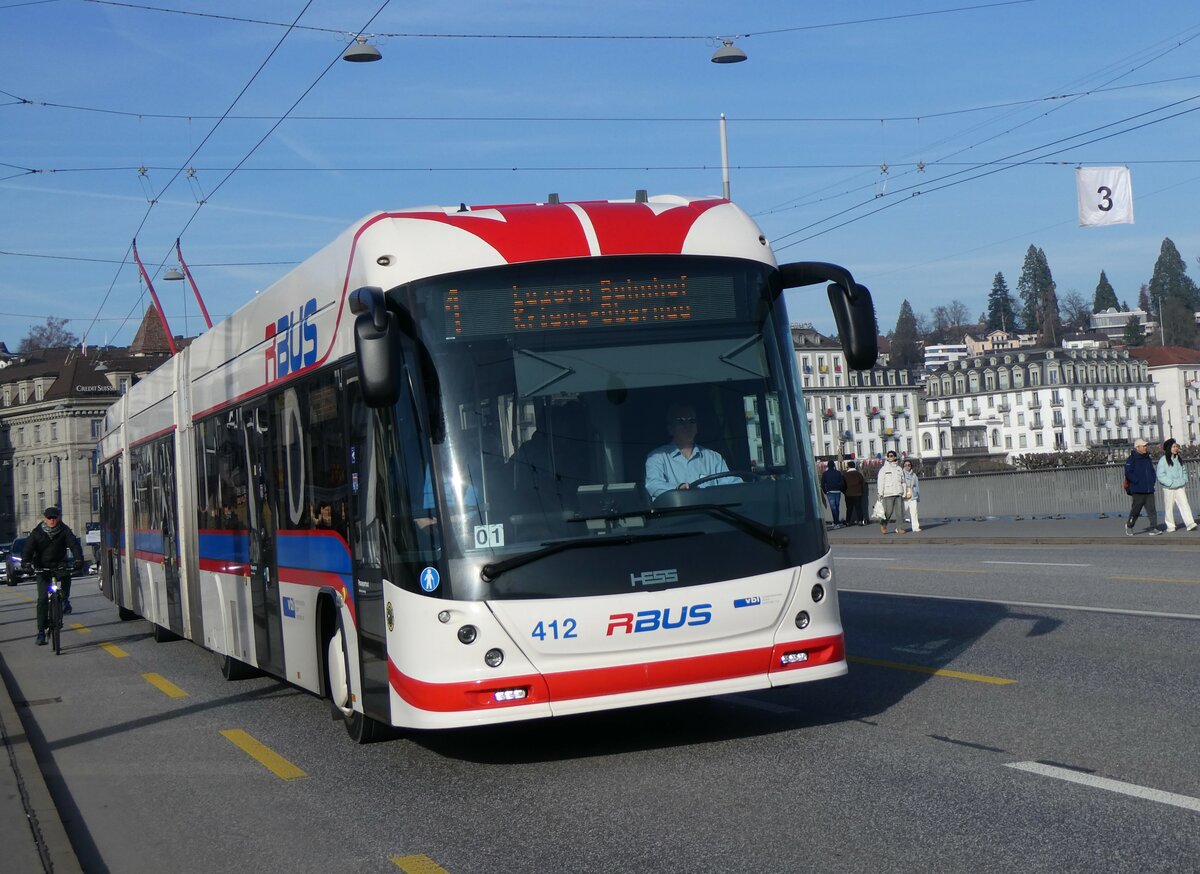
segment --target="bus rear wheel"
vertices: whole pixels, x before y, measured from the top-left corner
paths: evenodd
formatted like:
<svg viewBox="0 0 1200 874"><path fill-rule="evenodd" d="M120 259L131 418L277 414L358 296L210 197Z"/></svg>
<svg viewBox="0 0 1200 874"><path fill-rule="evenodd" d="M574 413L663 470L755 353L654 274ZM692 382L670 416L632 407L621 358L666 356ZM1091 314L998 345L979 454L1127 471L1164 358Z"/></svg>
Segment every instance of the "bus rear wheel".
<svg viewBox="0 0 1200 874"><path fill-rule="evenodd" d="M352 741L357 744L368 744L387 739L390 735L389 727L369 716L355 710L352 705L348 673L349 662L343 630L339 621L336 632L329 638L326 648L326 673L329 697L336 714L340 716Z"/></svg>
<svg viewBox="0 0 1200 874"><path fill-rule="evenodd" d="M135 611L119 606L118 611L119 619L122 621L130 621L142 618Z"/></svg>

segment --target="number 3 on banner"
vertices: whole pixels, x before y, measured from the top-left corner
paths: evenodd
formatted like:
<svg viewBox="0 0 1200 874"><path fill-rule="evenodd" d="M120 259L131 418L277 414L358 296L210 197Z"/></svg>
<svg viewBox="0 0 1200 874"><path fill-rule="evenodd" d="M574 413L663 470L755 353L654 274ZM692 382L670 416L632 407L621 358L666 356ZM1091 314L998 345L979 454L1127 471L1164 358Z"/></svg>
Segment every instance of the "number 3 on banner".
<svg viewBox="0 0 1200 874"><path fill-rule="evenodd" d="M1130 175L1128 167L1101 167L1083 168L1076 168L1079 223L1081 227L1098 226L1134 222Z"/></svg>

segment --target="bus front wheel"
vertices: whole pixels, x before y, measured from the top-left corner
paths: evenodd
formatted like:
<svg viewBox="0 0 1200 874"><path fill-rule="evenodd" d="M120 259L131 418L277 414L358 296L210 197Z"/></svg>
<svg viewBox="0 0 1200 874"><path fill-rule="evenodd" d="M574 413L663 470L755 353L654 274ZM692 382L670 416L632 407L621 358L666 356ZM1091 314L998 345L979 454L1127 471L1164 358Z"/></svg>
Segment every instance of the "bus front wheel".
<svg viewBox="0 0 1200 874"><path fill-rule="evenodd" d="M367 744L386 739L389 735L388 726L354 709L351 699L348 668L349 662L343 630L339 621L336 632L329 638L326 648L326 672L330 700L336 712L341 716L349 736L357 744Z"/></svg>

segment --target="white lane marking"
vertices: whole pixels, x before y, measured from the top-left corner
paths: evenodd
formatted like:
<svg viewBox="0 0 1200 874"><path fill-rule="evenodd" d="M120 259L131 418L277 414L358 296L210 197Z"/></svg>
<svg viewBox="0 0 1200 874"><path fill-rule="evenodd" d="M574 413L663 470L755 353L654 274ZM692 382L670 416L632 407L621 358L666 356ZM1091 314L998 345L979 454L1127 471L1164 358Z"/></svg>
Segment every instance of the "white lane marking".
<svg viewBox="0 0 1200 874"><path fill-rule="evenodd" d="M1060 563L1038 562L1000 561L981 561L982 564L1011 565L1028 565L1054 567L1092 567L1091 564Z"/></svg>
<svg viewBox="0 0 1200 874"><path fill-rule="evenodd" d="M1091 606L1014 601L1006 600L876 590L853 589L838 585L839 593L860 594L942 600L1039 609L1051 609L1144 617L1189 620L1200 621L1200 614L1177 613Z"/></svg>
<svg viewBox="0 0 1200 874"><path fill-rule="evenodd" d="M834 561L872 561L889 562L898 560L894 557L867 557L845 556L834 556Z"/></svg>
<svg viewBox="0 0 1200 874"><path fill-rule="evenodd" d="M1178 807L1200 813L1200 799L1156 789L1035 762L1014 762L1005 764L1006 767L1054 778L1087 786Z"/></svg>

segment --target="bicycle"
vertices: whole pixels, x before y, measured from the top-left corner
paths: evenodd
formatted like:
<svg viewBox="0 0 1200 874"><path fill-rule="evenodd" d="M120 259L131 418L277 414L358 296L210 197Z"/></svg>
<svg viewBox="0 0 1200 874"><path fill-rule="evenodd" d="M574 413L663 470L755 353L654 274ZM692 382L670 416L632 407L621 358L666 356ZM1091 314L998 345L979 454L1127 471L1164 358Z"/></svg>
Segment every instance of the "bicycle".
<svg viewBox="0 0 1200 874"><path fill-rule="evenodd" d="M63 584L68 581L72 566L64 562L53 568L40 567L35 569L40 586L46 586L48 591L48 624L46 630L50 633L51 641L55 655L61 654L61 634L63 626L64 607Z"/></svg>

